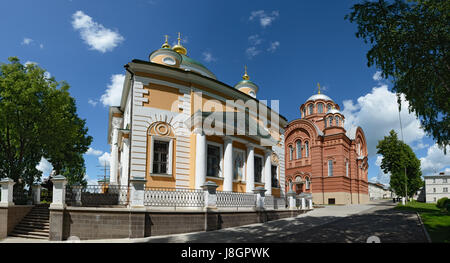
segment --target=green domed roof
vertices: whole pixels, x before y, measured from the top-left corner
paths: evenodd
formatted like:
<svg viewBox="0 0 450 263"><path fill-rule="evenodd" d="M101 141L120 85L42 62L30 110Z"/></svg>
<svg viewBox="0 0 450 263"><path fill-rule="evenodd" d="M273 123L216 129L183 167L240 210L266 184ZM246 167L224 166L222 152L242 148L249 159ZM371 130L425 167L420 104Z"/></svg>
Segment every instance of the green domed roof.
<svg viewBox="0 0 450 263"><path fill-rule="evenodd" d="M182 57L182 61L181 66L184 66L190 69L192 68L194 72L196 68L197 69L203 72L199 72L205 74L209 77L216 79L217 79L215 75L207 68L204 65L197 61L185 55L181 54L180 54Z"/></svg>
<svg viewBox="0 0 450 263"><path fill-rule="evenodd" d="M253 85L257 87L258 87L255 83L249 80L244 80L244 79L240 81L234 86L237 87L239 85L244 84L248 84Z"/></svg>

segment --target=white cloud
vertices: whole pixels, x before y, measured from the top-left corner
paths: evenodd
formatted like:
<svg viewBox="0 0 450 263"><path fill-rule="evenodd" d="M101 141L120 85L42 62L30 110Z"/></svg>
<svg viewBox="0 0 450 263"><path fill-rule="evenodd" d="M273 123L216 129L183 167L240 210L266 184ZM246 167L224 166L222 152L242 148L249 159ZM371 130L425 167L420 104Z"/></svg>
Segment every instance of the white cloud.
<svg viewBox="0 0 450 263"><path fill-rule="evenodd" d="M30 45L34 40L30 38L27 38L25 37L22 42L21 44L24 45Z"/></svg>
<svg viewBox="0 0 450 263"><path fill-rule="evenodd" d="M259 54L261 51L259 50L254 46L247 48L246 51L247 56L251 59L252 58Z"/></svg>
<svg viewBox="0 0 450 263"><path fill-rule="evenodd" d="M110 164L110 160L111 158L110 153L106 152L104 153L100 156L98 158L99 164L102 166L106 165L107 166L111 165Z"/></svg>
<svg viewBox="0 0 450 263"><path fill-rule="evenodd" d="M44 71L44 76L46 79L50 79L51 77L51 73L47 71L45 73Z"/></svg>
<svg viewBox="0 0 450 263"><path fill-rule="evenodd" d="M248 37L248 39L249 43L253 46L260 45L262 43L263 39L257 34L253 35L252 35Z"/></svg>
<svg viewBox="0 0 450 263"><path fill-rule="evenodd" d="M280 45L280 42L278 41L274 41L276 42L271 42L270 47L266 50L270 52L275 52L276 48L277 50Z"/></svg>
<svg viewBox="0 0 450 263"><path fill-rule="evenodd" d="M99 156L103 154L103 151L94 149L94 148L89 147L88 151L84 154L91 155Z"/></svg>
<svg viewBox="0 0 450 263"><path fill-rule="evenodd" d="M45 45L41 44L38 46L42 49L45 47L43 46Z"/></svg>
<svg viewBox="0 0 450 263"><path fill-rule="evenodd" d="M81 38L83 39L85 43L89 45L91 49L99 51L103 53L111 51L121 43L125 39L119 33L110 29L106 28L102 25L92 20L92 18L81 11L76 11L72 16L72 25L75 30L79 30Z"/></svg>
<svg viewBox="0 0 450 263"><path fill-rule="evenodd" d="M37 170L42 171L43 175L49 175L53 169L53 167L51 163L47 161L44 157L41 157L41 159L39 163L36 167Z"/></svg>
<svg viewBox="0 0 450 263"><path fill-rule="evenodd" d="M373 76L373 78L372 76L373 80L378 81L380 81L384 78L381 76L382 72L380 71L376 71L376 72Z"/></svg>
<svg viewBox="0 0 450 263"><path fill-rule="evenodd" d="M98 101L90 99L88 99L88 103L95 107L97 105Z"/></svg>
<svg viewBox="0 0 450 263"><path fill-rule="evenodd" d="M279 17L279 11L276 10L271 12L270 14L265 14L267 13L263 10L260 10L256 11L252 11L250 16L249 19L251 21L255 20L259 20L261 26L264 28L272 24L272 23L275 19Z"/></svg>
<svg viewBox="0 0 450 263"><path fill-rule="evenodd" d="M367 142L368 152L369 156L374 156L376 153L376 146L380 140L389 135L389 131L393 129L397 132L399 139L401 139L397 98L395 94L389 91L386 85L373 88L371 92L357 99L356 105L350 99L343 102L344 107L342 112L345 117L345 128L349 134L354 134L356 126L360 126L364 131ZM420 122L413 113L408 113L408 102L401 96L402 100L401 105L402 105L401 118L405 143L412 145L417 142L420 143L425 134L423 130L420 126Z"/></svg>
<svg viewBox="0 0 450 263"><path fill-rule="evenodd" d="M211 52L207 51L206 51L202 53L203 57L203 60L209 63L210 62L216 61L217 60L213 55Z"/></svg>
<svg viewBox="0 0 450 263"><path fill-rule="evenodd" d="M447 154L445 155L443 150L439 149L438 145L436 144L428 148L427 153L425 157L420 158L421 162L422 175L430 175L438 173L444 171L450 171L450 146L447 146L446 151L447 149Z"/></svg>
<svg viewBox="0 0 450 263"><path fill-rule="evenodd" d="M115 74L111 76L111 82L107 87L105 93L101 96L100 100L103 104L105 106L118 106L120 103L125 76L124 74Z"/></svg>
<svg viewBox="0 0 450 263"><path fill-rule="evenodd" d="M377 182L383 184L387 186L389 186L390 182L390 173L386 174L383 171L380 166L381 166L382 161L383 157L382 155L377 155L377 158L375 162L375 165L378 166L378 175L375 177L373 177L369 180L375 183Z"/></svg>

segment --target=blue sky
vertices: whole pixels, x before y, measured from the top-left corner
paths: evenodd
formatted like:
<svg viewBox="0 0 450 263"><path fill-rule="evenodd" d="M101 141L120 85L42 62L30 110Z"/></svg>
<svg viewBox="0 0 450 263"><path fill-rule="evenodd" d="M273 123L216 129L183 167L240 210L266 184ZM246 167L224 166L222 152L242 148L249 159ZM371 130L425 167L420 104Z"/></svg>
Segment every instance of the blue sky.
<svg viewBox="0 0 450 263"><path fill-rule="evenodd" d="M76 98L79 116L87 120L90 135L94 138L90 151L85 156L88 179L93 182L101 172L99 168L99 157L105 157L110 150L107 140L108 104L116 100L121 77L125 72L122 66L134 59L147 60L150 53L161 46L165 33L170 36L169 42L173 43L180 31L189 56L203 63L223 82L233 86L241 79L244 64L248 66L248 74L259 87L258 99L280 100L280 113L289 120L300 118L299 107L308 97L317 92L317 81L323 86L322 92L340 104L347 121L346 125L360 125L364 130L369 142L369 179L374 177L383 182L388 182L388 176L381 174L378 165L380 159L376 154L375 144L391 129L399 130L398 115L393 94L389 91L392 86L388 81L377 78L377 68L368 68L365 54L370 47L355 37L356 26L343 19L357 1L190 1L135 0L131 1L49 1L25 1L17 0L3 3L0 19L2 39L0 43L0 62L7 62L8 56L18 56L22 62L34 62L46 70L59 81L64 80L70 84L72 97ZM402 111L405 140L422 160L424 174L436 171L450 170L450 157L435 147L434 142L424 134L413 114ZM48 173L44 161L40 167Z"/></svg>

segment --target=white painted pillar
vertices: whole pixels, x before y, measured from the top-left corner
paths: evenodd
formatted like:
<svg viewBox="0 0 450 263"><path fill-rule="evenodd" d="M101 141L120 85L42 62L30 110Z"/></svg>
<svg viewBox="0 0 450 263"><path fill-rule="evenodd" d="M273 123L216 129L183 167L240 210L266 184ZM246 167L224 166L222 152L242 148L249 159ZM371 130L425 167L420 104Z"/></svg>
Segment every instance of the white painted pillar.
<svg viewBox="0 0 450 263"><path fill-rule="evenodd" d="M32 185L32 192L33 200L33 204L40 204L41 189L41 185Z"/></svg>
<svg viewBox="0 0 450 263"><path fill-rule="evenodd" d="M65 207L65 201L66 187L67 181L65 177L61 175L58 175L51 179L51 180L53 184L53 188L52 201L50 208L57 208L61 209Z"/></svg>
<svg viewBox="0 0 450 263"><path fill-rule="evenodd" d="M228 137L225 137L224 140L224 176L223 187L223 191L232 191L233 183L233 158L232 154L233 152L232 139Z"/></svg>
<svg viewBox="0 0 450 263"><path fill-rule="evenodd" d="M256 207L257 210L261 210L264 209L264 205L265 195L266 189L265 189L262 187L256 187L253 191L256 195L257 196L256 205L255 203Z"/></svg>
<svg viewBox="0 0 450 263"><path fill-rule="evenodd" d="M246 179L246 192L251 193L253 192L255 183L254 176L254 146L250 145L247 145L247 152Z"/></svg>
<svg viewBox="0 0 450 263"><path fill-rule="evenodd" d="M1 189L1 200L0 205L3 206L12 206L14 205L13 198L13 187L15 183L13 179L8 178L4 178L0 181Z"/></svg>
<svg viewBox="0 0 450 263"><path fill-rule="evenodd" d="M118 146L118 142L119 128L121 127L122 119L122 118L117 117L113 117L112 120L112 131L111 150L111 154L110 175L110 184L113 185L117 185L118 166L119 164L118 155L119 155L118 151L119 147Z"/></svg>
<svg viewBox="0 0 450 263"><path fill-rule="evenodd" d="M313 209L313 204L312 199L309 199L308 202L309 209Z"/></svg>
<svg viewBox="0 0 450 263"><path fill-rule="evenodd" d="M265 189L267 190L266 195L272 195L271 191L272 189L272 184L271 165L271 151L266 151L265 154L265 165L264 169L265 183Z"/></svg>
<svg viewBox="0 0 450 263"><path fill-rule="evenodd" d="M301 198L301 208L302 210L306 210L307 209L306 205L306 201L305 198Z"/></svg>
<svg viewBox="0 0 450 263"><path fill-rule="evenodd" d="M195 188L198 189L202 189L202 187L205 183L207 168L207 152L206 135L200 131L194 131L195 134L196 132L196 148L195 169Z"/></svg>
<svg viewBox="0 0 450 263"><path fill-rule="evenodd" d="M130 206L133 207L144 207L145 190L145 186L146 180L144 177L133 177L130 181L131 191Z"/></svg>
<svg viewBox="0 0 450 263"><path fill-rule="evenodd" d="M288 209L293 210L297 209L296 204L296 192L295 192L291 190L287 193L288 201Z"/></svg>
<svg viewBox="0 0 450 263"><path fill-rule="evenodd" d="M218 185L215 182L209 181L202 186L202 188L204 191L204 205L206 209L216 209L217 207L217 189Z"/></svg>

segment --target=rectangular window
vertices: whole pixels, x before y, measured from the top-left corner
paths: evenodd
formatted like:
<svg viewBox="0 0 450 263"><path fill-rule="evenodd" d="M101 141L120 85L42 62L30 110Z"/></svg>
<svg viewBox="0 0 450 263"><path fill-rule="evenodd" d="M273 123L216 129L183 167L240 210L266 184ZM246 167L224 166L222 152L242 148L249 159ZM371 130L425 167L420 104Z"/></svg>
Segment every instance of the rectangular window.
<svg viewBox="0 0 450 263"><path fill-rule="evenodd" d="M236 180L242 180L244 172L244 152L242 151L233 150L233 170L234 168L233 175L233 179Z"/></svg>
<svg viewBox="0 0 450 263"><path fill-rule="evenodd" d="M436 193L436 188L433 188L433 192ZM405 176L405 178L406 178L406 177Z"/></svg>
<svg viewBox="0 0 450 263"><path fill-rule="evenodd" d="M347 160L346 162L346 177L350 176L349 175L348 173L349 171L349 164Z"/></svg>
<svg viewBox="0 0 450 263"><path fill-rule="evenodd" d="M169 163L168 159L169 151L169 142L163 141L159 141L155 140L153 143L153 173L158 174L167 174L168 172L168 167Z"/></svg>
<svg viewBox="0 0 450 263"><path fill-rule="evenodd" d="M220 147L212 145L208 145L207 148L207 176L210 177L219 177L220 169Z"/></svg>
<svg viewBox="0 0 450 263"><path fill-rule="evenodd" d="M328 160L328 176L333 176L333 162L332 160Z"/></svg>
<svg viewBox="0 0 450 263"><path fill-rule="evenodd" d="M443 192L447 193L448 192L448 188L444 187L446 188L443 188Z"/></svg>
<svg viewBox="0 0 450 263"><path fill-rule="evenodd" d="M271 165L271 173L272 183L272 187L278 188L279 186L280 188L277 176L277 166L273 165Z"/></svg>
<svg viewBox="0 0 450 263"><path fill-rule="evenodd" d="M443 183L447 183L447 179L445 177L443 180Z"/></svg>
<svg viewBox="0 0 450 263"><path fill-rule="evenodd" d="M255 182L262 182L262 175L263 165L262 158L255 156L254 159L254 178Z"/></svg>

